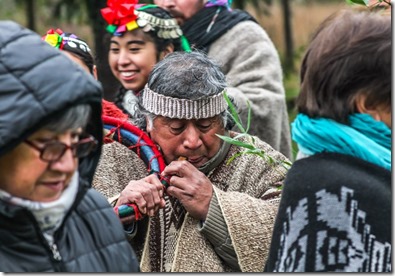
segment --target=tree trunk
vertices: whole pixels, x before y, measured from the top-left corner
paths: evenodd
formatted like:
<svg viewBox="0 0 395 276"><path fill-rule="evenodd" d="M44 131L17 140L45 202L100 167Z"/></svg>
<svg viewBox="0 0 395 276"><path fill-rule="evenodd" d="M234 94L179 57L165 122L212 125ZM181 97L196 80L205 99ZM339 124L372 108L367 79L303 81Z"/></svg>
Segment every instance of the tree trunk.
<svg viewBox="0 0 395 276"><path fill-rule="evenodd" d="M104 92L103 96L105 100L113 101L120 85L118 81L113 75L109 66L108 61L108 55L110 35L106 30L106 23L102 17L100 10L106 6L106 0L84 0L87 8L89 19L94 36L95 54L95 59L97 68L98 78L102 84Z"/></svg>
<svg viewBox="0 0 395 276"><path fill-rule="evenodd" d="M294 62L293 55L294 57L293 51L294 53L293 44L293 35L291 21L291 17L292 15L290 7L289 2L288 0L281 0L282 5L283 7L284 29L285 38L286 50L284 63L285 67L285 72L293 72L294 70Z"/></svg>
<svg viewBox="0 0 395 276"><path fill-rule="evenodd" d="M35 20L35 9L34 0L26 0L26 9L27 27L30 29L34 31L36 31Z"/></svg>

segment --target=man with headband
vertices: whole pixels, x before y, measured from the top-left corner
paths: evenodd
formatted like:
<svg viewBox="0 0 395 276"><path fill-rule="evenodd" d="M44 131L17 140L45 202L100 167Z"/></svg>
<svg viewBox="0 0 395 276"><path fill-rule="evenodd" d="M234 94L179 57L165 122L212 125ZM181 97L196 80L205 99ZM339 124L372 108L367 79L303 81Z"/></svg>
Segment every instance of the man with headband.
<svg viewBox="0 0 395 276"><path fill-rule="evenodd" d="M222 141L216 134L234 137L238 134L229 130L235 125L230 116L224 96L226 85L225 76L217 65L204 54L197 52L176 52L169 55L155 66L139 99L139 108L134 120L135 124L146 131L164 155L167 166L160 176L170 178L166 190L156 175L150 175L142 179L130 181L117 198L116 206L134 203L148 219L136 222L136 231L131 237L139 255L142 272L193 272L262 271L266 257L279 199L277 186L284 178L286 171L282 163L289 161L283 155L264 142L255 137L255 146L277 161L271 164L261 157L251 154L240 154L245 149ZM119 160L117 169L128 164ZM246 143L246 136L238 139ZM228 164L229 159L234 156L238 156ZM137 248L143 248L142 253Z"/></svg>
<svg viewBox="0 0 395 276"><path fill-rule="evenodd" d="M275 46L266 32L248 12L231 8L232 0L154 0L154 3L170 12L181 27L183 33L193 48L203 51L218 62L228 81L227 93L233 97L240 111L241 119L247 123L248 113L247 99L251 107L251 121L250 134L255 135L289 158L292 158L292 151L288 116L283 83L283 76L280 59Z"/></svg>

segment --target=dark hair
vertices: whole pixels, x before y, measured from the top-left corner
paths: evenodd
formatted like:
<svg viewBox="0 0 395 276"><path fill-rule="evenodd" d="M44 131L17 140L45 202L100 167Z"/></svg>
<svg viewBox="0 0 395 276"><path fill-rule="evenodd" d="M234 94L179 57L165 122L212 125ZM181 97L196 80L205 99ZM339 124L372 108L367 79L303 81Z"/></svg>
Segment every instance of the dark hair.
<svg viewBox="0 0 395 276"><path fill-rule="evenodd" d="M307 114L310 118L323 117L332 119L348 125L348 116L356 112L355 103L356 96L361 94L366 95L367 102L370 106L383 105L391 107L391 16L366 11L342 10L327 18L318 28L312 38L311 42L303 59L301 69L301 90L296 102L299 113Z"/></svg>
<svg viewBox="0 0 395 276"><path fill-rule="evenodd" d="M91 53L91 51L87 43L83 40L75 35L71 33L64 33L63 36L64 44L62 50L66 51L70 53L80 59L88 68L91 74L93 74L94 63L94 59Z"/></svg>

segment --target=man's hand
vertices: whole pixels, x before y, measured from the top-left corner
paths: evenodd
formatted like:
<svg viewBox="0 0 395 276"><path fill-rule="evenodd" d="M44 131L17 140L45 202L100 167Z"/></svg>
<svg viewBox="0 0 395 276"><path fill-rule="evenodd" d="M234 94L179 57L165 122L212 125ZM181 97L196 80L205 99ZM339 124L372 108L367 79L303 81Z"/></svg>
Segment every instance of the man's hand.
<svg viewBox="0 0 395 276"><path fill-rule="evenodd" d="M172 196L177 198L192 217L201 220L205 220L208 212L209 206L213 192L212 182L200 171L187 161L173 161L166 167L162 173L165 176L171 175L169 186L166 191L169 196Z"/></svg>
<svg viewBox="0 0 395 276"><path fill-rule="evenodd" d="M157 213L159 209L165 207L165 201L163 197L164 189L163 184L161 183L156 175L150 175L140 180L134 181L130 181L128 185L124 189L121 193L116 204L118 206L125 204L132 203L136 204L142 214L145 214L149 216L153 216Z"/></svg>

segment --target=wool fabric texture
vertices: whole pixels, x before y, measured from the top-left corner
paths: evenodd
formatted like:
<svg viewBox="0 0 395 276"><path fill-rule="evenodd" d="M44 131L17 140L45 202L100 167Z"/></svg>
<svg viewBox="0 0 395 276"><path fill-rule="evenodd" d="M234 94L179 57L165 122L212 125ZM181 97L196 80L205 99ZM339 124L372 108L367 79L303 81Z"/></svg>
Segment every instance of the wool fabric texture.
<svg viewBox="0 0 395 276"><path fill-rule="evenodd" d="M207 175L214 186L214 192L223 217L226 223L226 230L229 234L237 258L238 266L241 271L250 272L262 271L267 256L274 220L277 212L278 198L272 197L277 191L277 185L284 179L286 171L280 164L270 165L256 155L246 154L238 157L227 166L226 162L232 156L241 152L242 148L232 145L222 162L211 171ZM216 236L199 231L201 222L189 216L180 203L173 198L165 197L166 206L155 216L146 221L148 227L146 231L139 221L138 227L144 232L137 238L135 237L133 242L140 259L141 270L147 272L171 271L176 272L217 272L234 271L232 267L226 264L217 253L215 246L209 239ZM111 143L103 147L103 153L95 175L93 184L96 189L106 192L105 196L109 198L120 193L123 189L117 180L126 184L132 179L124 177L132 172L137 173L136 169L130 170L137 155L122 145ZM288 161L284 156L255 136L257 146L278 161ZM148 173L141 167L139 171L143 175ZM236 133L231 132L231 137L236 137Z"/></svg>
<svg viewBox="0 0 395 276"><path fill-rule="evenodd" d="M142 99L142 106L148 111L156 115L159 115L170 118L185 119L194 119L211 118L221 113L227 109L227 105L222 92L214 96L193 100L175 98L162 95L153 91L146 85L143 92Z"/></svg>
<svg viewBox="0 0 395 276"><path fill-rule="evenodd" d="M382 122L374 120L369 114L364 114L358 113L349 116L350 120L350 125L341 124L333 120L324 118L311 118L304 114L298 114L292 125L292 136L302 153L310 155L322 152L334 152L341 153L357 157L376 164L385 168L391 171L391 129Z"/></svg>
<svg viewBox="0 0 395 276"><path fill-rule="evenodd" d="M288 173L284 183L280 205L273 233L269 257L265 268L265 272L392 272L392 246L392 202L391 171L359 158L344 154L323 152L295 161Z"/></svg>

